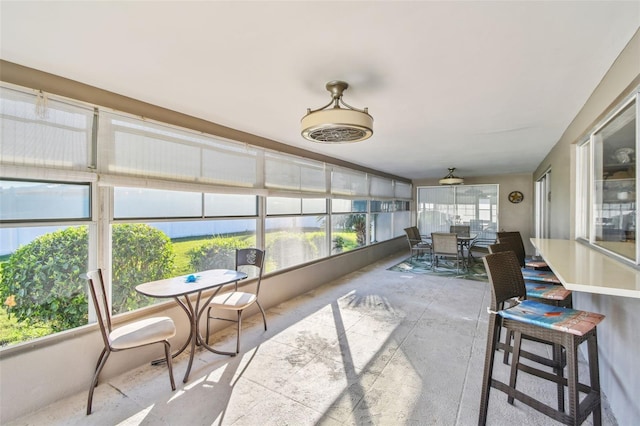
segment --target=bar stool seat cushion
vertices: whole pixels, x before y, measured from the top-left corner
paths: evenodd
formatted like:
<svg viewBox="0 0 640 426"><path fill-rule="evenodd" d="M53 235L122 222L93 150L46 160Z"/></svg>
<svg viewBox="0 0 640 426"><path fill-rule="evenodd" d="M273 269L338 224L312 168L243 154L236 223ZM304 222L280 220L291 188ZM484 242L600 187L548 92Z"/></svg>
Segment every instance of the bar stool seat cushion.
<svg viewBox="0 0 640 426"><path fill-rule="evenodd" d="M526 257L525 260L525 265L526 267L531 269L546 270L550 270L549 266L548 265L544 260L535 258L533 257Z"/></svg>
<svg viewBox="0 0 640 426"><path fill-rule="evenodd" d="M537 298L551 300L562 301L571 295L571 291L566 289L562 286L558 285L540 282L525 282L526 293L528 298Z"/></svg>
<svg viewBox="0 0 640 426"><path fill-rule="evenodd" d="M523 277L525 281L535 281L546 282L554 284L561 285L562 283L554 273L550 271L538 270L530 269L526 268L522 268Z"/></svg>
<svg viewBox="0 0 640 426"><path fill-rule="evenodd" d="M524 300L515 306L498 311L498 315L504 318L563 332L579 336L583 336L592 330L604 319L604 315L590 312L554 306L533 301L528 300Z"/></svg>

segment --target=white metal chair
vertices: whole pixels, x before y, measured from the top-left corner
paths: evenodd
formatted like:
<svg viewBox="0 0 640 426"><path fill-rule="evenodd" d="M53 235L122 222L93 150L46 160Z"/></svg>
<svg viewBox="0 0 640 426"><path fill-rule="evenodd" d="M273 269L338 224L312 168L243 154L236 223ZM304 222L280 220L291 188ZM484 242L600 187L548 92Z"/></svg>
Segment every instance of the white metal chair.
<svg viewBox="0 0 640 426"><path fill-rule="evenodd" d="M236 270L244 266L249 266L257 268L257 280L255 293L238 291L238 281L235 282L235 290L218 295L213 298L207 310L206 342L209 343L210 327L210 321L213 319L235 322L237 323L237 336L236 353L239 353L241 331L242 315L243 311L255 303L259 308L263 318L265 332L267 329L267 325L265 313L258 299L260 288L265 255L264 251L254 248L240 249L236 251ZM216 309L228 311L235 311L237 314L237 319L231 319L220 317L211 316L212 309Z"/></svg>
<svg viewBox="0 0 640 426"><path fill-rule="evenodd" d="M175 383L173 378L171 348L168 339L176 334L175 324L170 317L158 317L148 318L129 323L116 329L112 329L111 314L106 294L102 271L99 269L86 273L89 283L89 287L103 340L105 345L99 357L89 390L87 408L87 415L91 414L93 393L98 381L99 375L111 353L124 350L136 348L157 343L163 343L172 391L176 389Z"/></svg>

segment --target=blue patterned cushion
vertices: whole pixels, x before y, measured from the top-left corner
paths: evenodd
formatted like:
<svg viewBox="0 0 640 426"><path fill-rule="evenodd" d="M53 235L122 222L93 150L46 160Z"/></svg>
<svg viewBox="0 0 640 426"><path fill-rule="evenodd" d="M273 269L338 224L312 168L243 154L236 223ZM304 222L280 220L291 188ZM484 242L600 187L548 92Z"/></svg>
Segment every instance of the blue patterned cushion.
<svg viewBox="0 0 640 426"><path fill-rule="evenodd" d="M526 257L525 260L525 266L528 268L537 269L550 270L547 263L543 260L539 258L533 257Z"/></svg>
<svg viewBox="0 0 640 426"><path fill-rule="evenodd" d="M528 269L526 268L522 268L523 277L527 281L537 281L550 283L557 284L562 284L561 282L553 272L549 271Z"/></svg>
<svg viewBox="0 0 640 426"><path fill-rule="evenodd" d="M534 282L536 283L529 282L525 282L526 292L528 298L538 298L552 300L565 300L571 293L571 291L566 289L562 286L558 285L540 282Z"/></svg>
<svg viewBox="0 0 640 426"><path fill-rule="evenodd" d="M606 317L600 314L554 306L529 300L524 300L516 306L499 311L498 314L504 318L522 322L581 336L585 334L591 330Z"/></svg>

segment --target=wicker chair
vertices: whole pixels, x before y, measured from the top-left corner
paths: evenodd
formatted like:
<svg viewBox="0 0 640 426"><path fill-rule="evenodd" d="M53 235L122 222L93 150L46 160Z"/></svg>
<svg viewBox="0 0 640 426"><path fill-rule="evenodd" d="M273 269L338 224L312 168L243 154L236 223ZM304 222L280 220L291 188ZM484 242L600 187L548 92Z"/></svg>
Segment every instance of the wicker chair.
<svg viewBox="0 0 640 426"><path fill-rule="evenodd" d="M555 306L560 306L568 308L572 308L572 293L561 285L543 282L527 280L526 275L529 270L522 268L521 269L525 283L526 295L527 300L534 300L538 302L545 303ZM489 253L505 252L509 251L515 254L514 245L511 238L503 238L503 243L489 246ZM510 343L513 337L513 333L507 333L504 344L499 344L498 349L504 349L504 357L503 362L508 365L511 348ZM520 264L519 255L517 257Z"/></svg>
<svg viewBox="0 0 640 426"><path fill-rule="evenodd" d="M527 277L530 276L529 271L521 268L527 293L527 299L532 299L543 303L572 308L572 295L571 291L566 289L561 285L559 280L553 274L554 282L543 282L539 280L531 280ZM515 253L515 248L511 238L507 239L503 239L502 243L490 245L489 252L492 253L511 251ZM541 275L535 274L534 277ZM517 259L519 257L516 253ZM548 276L548 274L543 275Z"/></svg>
<svg viewBox="0 0 640 426"><path fill-rule="evenodd" d="M432 247L431 243L423 239L419 232L418 228L414 226L415 227L409 227L404 229L405 233L406 233L411 252L411 258L416 252L416 257L419 257L426 252L431 253Z"/></svg>
<svg viewBox="0 0 640 426"><path fill-rule="evenodd" d="M558 285L562 284L560 280L549 268L545 269L533 269L526 267L526 260L524 246L521 239L512 235L508 236L501 236L498 241L501 244L508 245L512 251L514 251L521 266L522 272L526 281L536 281L549 283Z"/></svg>
<svg viewBox="0 0 640 426"><path fill-rule="evenodd" d="M601 425L601 402L598 363L597 334L596 326L604 319L604 315L559 307L526 300L526 291L518 260L512 251L486 255L483 259L492 288L492 299L489 314L489 321L479 418L479 425L486 425L490 390L493 387L506 393L510 404L517 400L562 423L576 425L581 424L589 415L593 413L593 425ZM516 389L517 375L519 369L530 374L557 383L558 410ZM520 362L522 337L536 339L553 345L553 362L554 374ZM496 349L501 326L514 333L513 360L511 366L509 384L502 382L492 377ZM578 345L587 341L588 349L590 385L580 383L578 377ZM560 353L559 347L565 347L568 378L564 379ZM565 413L564 400L564 385L568 386L568 398L569 412ZM579 391L586 394L582 401L579 400Z"/></svg>
<svg viewBox="0 0 640 426"><path fill-rule="evenodd" d="M432 233L432 242L433 246L432 257L433 258L432 267L438 267L440 257L441 258L454 258L456 266L456 273L459 273L459 266L462 265L463 269L466 267L464 256L460 253L457 237L457 235L453 233Z"/></svg>
<svg viewBox="0 0 640 426"><path fill-rule="evenodd" d="M504 238L514 238L520 246L524 260L523 266L527 268L539 270L550 270L549 266L548 266L544 260L539 259L535 259L531 257L526 257L525 252L524 244L521 235L519 231L501 231L497 233L497 237L498 241Z"/></svg>

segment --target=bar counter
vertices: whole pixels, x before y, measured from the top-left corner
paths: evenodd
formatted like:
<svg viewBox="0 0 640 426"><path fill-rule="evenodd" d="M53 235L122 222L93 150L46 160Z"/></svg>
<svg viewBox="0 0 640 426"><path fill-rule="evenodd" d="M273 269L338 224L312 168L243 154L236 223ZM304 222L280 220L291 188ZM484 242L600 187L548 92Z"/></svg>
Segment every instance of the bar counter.
<svg viewBox="0 0 640 426"><path fill-rule="evenodd" d="M573 291L577 291L626 297L640 298L640 270L634 268L574 240L549 239L531 238L531 242L566 288Z"/></svg>

